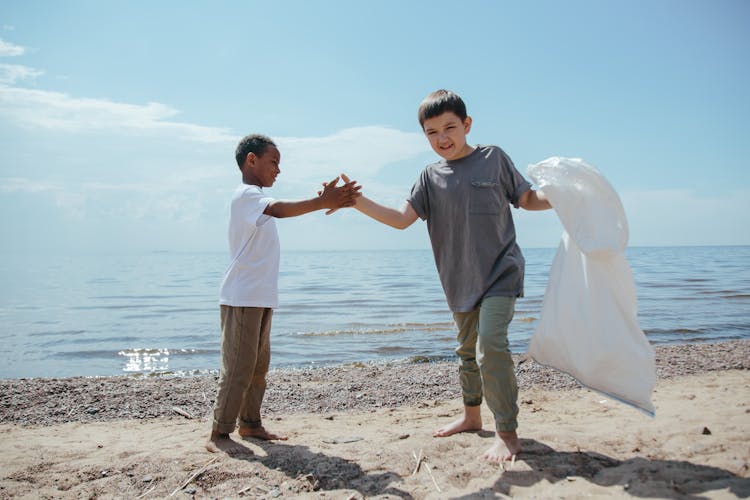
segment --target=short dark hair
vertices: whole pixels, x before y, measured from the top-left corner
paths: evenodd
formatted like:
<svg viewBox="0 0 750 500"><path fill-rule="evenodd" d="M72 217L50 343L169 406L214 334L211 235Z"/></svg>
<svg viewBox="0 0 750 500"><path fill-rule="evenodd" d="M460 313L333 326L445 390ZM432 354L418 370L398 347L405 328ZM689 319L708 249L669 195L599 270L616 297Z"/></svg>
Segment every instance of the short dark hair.
<svg viewBox="0 0 750 500"><path fill-rule="evenodd" d="M423 127L426 120L440 115L446 112L452 112L458 116L463 122L467 117L467 113L464 101L455 93L448 90L440 89L429 94L421 103L418 112L419 123Z"/></svg>
<svg viewBox="0 0 750 500"><path fill-rule="evenodd" d="M259 134L250 134L241 139L237 146L235 156L239 168L241 168L248 154L252 152L257 156L262 156L270 145L276 148L276 144L267 136Z"/></svg>

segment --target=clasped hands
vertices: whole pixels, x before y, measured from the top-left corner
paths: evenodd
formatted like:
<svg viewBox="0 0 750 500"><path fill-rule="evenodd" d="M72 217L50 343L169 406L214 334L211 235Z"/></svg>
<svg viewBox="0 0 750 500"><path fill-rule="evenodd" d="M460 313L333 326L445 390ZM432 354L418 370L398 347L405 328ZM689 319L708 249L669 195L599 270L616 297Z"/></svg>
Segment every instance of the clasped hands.
<svg viewBox="0 0 750 500"><path fill-rule="evenodd" d="M324 200L324 207L329 209L324 213L329 216L340 208L353 207L356 203L356 199L363 195L360 192L362 186L357 184L357 181L348 179L350 178L342 173L331 181L322 183L323 189L317 192L318 196ZM344 184L338 186L339 180L343 180Z"/></svg>

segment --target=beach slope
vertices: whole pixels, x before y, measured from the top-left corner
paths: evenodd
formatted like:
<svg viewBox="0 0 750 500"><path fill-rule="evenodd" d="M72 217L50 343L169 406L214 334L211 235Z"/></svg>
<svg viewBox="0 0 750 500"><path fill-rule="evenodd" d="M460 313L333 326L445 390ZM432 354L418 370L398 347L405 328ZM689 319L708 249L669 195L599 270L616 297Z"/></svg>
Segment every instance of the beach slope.
<svg viewBox="0 0 750 500"><path fill-rule="evenodd" d="M684 498L744 498L750 496L750 341L656 348L660 378L653 396L657 415L654 419L529 362L520 365L520 434L525 450L511 469L485 463L478 457L493 443L492 420L488 411L484 413L485 430L443 438L432 438L432 431L460 414L462 405L456 397L455 365L447 363L354 366L272 373L266 426L289 436L288 442L242 441L253 453L236 458L208 454L203 447L210 425L209 415L214 377L160 379L146 383L122 376L99 379L39 379L2 381L0 498L156 498L194 496L200 498L315 498L488 498L506 495L522 498L635 497ZM44 419L53 407L68 411L67 421L60 415ZM144 415L142 408L157 408L154 416Z"/></svg>

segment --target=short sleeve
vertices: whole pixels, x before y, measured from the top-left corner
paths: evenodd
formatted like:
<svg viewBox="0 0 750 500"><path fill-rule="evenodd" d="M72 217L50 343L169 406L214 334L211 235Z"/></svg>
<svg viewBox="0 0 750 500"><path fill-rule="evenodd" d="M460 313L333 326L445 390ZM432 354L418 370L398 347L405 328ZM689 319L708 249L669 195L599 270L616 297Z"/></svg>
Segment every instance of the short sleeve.
<svg viewBox="0 0 750 500"><path fill-rule="evenodd" d="M515 167L511 159L502 151L501 160L501 173L504 186L506 191L506 195L515 208L519 208L520 196L531 188L531 185Z"/></svg>
<svg viewBox="0 0 750 500"><path fill-rule="evenodd" d="M259 226L259 220L266 208L274 199L265 195L258 187L251 186L243 192L241 197L237 200L238 202L236 208L241 219L251 226Z"/></svg>
<svg viewBox="0 0 750 500"><path fill-rule="evenodd" d="M427 180L427 171L425 169L415 183L407 200L422 221L428 219L430 210L429 207Z"/></svg>

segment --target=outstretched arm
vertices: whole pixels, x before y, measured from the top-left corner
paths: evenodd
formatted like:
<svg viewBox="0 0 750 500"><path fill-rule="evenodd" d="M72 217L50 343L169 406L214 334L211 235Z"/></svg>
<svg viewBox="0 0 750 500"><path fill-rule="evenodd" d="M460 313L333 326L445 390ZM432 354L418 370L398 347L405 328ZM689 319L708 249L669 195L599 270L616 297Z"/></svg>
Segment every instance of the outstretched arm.
<svg viewBox="0 0 750 500"><path fill-rule="evenodd" d="M404 229L408 227L416 221L418 217L412 206L406 201L400 209L396 209L384 206L364 196L362 196L356 200L355 208L366 215L382 223L398 229Z"/></svg>
<svg viewBox="0 0 750 500"><path fill-rule="evenodd" d="M354 208L377 221L398 229L405 229L415 222L418 216L411 205L406 201L400 209L391 208L380 204L362 195L355 200ZM348 176L342 173L341 178L347 183L351 182ZM330 211L326 213L331 213L334 211Z"/></svg>
<svg viewBox="0 0 750 500"><path fill-rule="evenodd" d="M529 189L521 195L519 202L520 207L531 211L546 210L552 208L552 207L542 190L537 190Z"/></svg>
<svg viewBox="0 0 750 500"><path fill-rule="evenodd" d="M359 192L361 186L356 185L356 181L350 181L347 179L345 184L338 186L339 176L331 181L324 184L325 187L319 196L308 199L293 201L275 200L268 205L264 211L264 214L279 218L292 217L302 215L314 211L322 209L335 209L354 206L357 197L362 196Z"/></svg>

